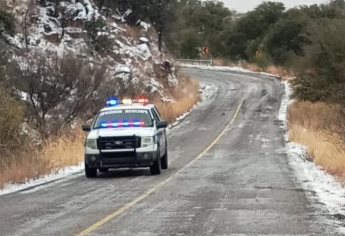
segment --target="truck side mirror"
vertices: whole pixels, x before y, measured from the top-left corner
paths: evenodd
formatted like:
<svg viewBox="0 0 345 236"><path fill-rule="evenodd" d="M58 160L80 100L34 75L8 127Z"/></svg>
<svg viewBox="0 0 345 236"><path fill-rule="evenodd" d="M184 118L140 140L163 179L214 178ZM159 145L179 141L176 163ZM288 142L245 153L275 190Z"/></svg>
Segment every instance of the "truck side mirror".
<svg viewBox="0 0 345 236"><path fill-rule="evenodd" d="M156 125L157 125L157 129L166 128L167 128L168 124L166 121L158 121Z"/></svg>

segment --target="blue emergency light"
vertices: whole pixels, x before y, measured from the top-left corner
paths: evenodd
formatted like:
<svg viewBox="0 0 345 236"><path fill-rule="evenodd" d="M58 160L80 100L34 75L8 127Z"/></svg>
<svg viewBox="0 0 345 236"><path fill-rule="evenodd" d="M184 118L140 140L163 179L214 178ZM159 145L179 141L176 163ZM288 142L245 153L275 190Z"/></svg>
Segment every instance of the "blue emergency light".
<svg viewBox="0 0 345 236"><path fill-rule="evenodd" d="M110 107L119 105L121 104L121 100L116 97L112 97L108 99L106 103L106 105Z"/></svg>
<svg viewBox="0 0 345 236"><path fill-rule="evenodd" d="M130 99L126 98L122 100L116 97L112 97L107 100L106 104L108 107L112 107L117 106L121 104L129 105L135 103L148 104L149 102L149 100L147 98L143 97L141 97L137 99Z"/></svg>

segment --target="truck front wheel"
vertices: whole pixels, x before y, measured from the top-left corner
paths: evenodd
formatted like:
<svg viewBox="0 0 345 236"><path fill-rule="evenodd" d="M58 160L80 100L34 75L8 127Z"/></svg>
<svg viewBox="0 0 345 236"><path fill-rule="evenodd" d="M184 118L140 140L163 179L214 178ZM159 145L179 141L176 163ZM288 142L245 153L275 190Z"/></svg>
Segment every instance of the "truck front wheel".
<svg viewBox="0 0 345 236"><path fill-rule="evenodd" d="M85 162L85 174L87 178L93 178L97 177L97 169L95 168L90 168Z"/></svg>

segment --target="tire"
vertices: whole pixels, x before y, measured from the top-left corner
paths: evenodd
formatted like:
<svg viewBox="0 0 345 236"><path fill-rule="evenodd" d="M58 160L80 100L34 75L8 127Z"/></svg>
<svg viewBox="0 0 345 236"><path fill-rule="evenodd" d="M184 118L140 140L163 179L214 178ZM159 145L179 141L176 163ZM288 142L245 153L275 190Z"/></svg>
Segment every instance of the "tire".
<svg viewBox="0 0 345 236"><path fill-rule="evenodd" d="M165 154L162 158L161 161L161 168L164 169L168 169L168 155L167 150Z"/></svg>
<svg viewBox="0 0 345 236"><path fill-rule="evenodd" d="M85 174L87 178L93 178L97 177L97 169L95 168L90 168L86 163L85 166Z"/></svg>
<svg viewBox="0 0 345 236"><path fill-rule="evenodd" d="M107 171L110 169L107 168L100 168L99 171L103 173L109 172Z"/></svg>
<svg viewBox="0 0 345 236"><path fill-rule="evenodd" d="M151 167L150 165L150 169L151 175L160 175L161 173L161 168L162 170L161 163L162 165L161 161L160 154L158 150L157 157L158 155L157 159Z"/></svg>

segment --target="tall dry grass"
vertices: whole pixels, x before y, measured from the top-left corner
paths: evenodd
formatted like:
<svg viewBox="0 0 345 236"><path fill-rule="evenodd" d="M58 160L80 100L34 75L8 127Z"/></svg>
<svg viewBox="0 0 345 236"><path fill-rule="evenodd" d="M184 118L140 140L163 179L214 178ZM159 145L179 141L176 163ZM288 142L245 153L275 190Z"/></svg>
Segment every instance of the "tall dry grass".
<svg viewBox="0 0 345 236"><path fill-rule="evenodd" d="M9 183L14 184L23 183L31 179L36 179L49 174L55 173L65 167L70 166L77 165L83 161L85 135L80 131L69 132L69 135L51 139L41 145L40 150L36 147L28 147L21 151L11 157L0 157L0 189ZM164 119L166 119L169 123L175 121L177 117L192 109L195 104L199 101L199 82L187 79L179 87L179 89L172 91L176 101L172 103L165 103L160 100L156 99L154 103L156 104Z"/></svg>
<svg viewBox="0 0 345 236"><path fill-rule="evenodd" d="M345 149L342 138L340 137L339 133L335 132L337 122L343 118L339 116L338 108L335 106L331 106L324 103L296 102L289 107L289 136L292 141L303 145L307 147L311 159L329 173L338 177L345 182Z"/></svg>
<svg viewBox="0 0 345 236"><path fill-rule="evenodd" d="M180 116L191 110L200 99L199 89L200 89L199 83L197 81L188 79L182 83L179 87L181 89L177 89L171 92L176 100L173 102L164 102L159 99L155 99L154 102L162 116L164 120L168 121L170 123L174 122Z"/></svg>
<svg viewBox="0 0 345 236"><path fill-rule="evenodd" d="M257 65L253 63L244 62L238 63L240 62L234 62L228 59L218 58L217 58L213 60L213 64L216 66L225 66L234 67L232 66L240 67L256 72L264 72L279 76L280 77L284 79L285 78L289 78L294 77L294 73L292 71L288 70L284 67L271 65L266 67L267 68L262 68Z"/></svg>
<svg viewBox="0 0 345 236"><path fill-rule="evenodd" d="M55 173L65 167L79 164L83 160L84 144L83 146L84 136L80 131L75 131L72 135L56 138L45 142L42 146L40 150L32 147L28 147L24 150L11 157L4 157L0 158L0 189L9 183L14 184L23 183L30 179L36 179L49 174Z"/></svg>

